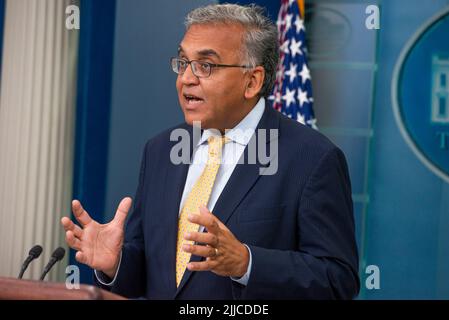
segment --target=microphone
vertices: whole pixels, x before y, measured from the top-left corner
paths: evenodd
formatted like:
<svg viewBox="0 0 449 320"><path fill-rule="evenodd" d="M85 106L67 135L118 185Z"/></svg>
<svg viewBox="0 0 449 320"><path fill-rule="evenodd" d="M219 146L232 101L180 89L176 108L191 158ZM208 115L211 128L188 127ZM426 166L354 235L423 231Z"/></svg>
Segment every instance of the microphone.
<svg viewBox="0 0 449 320"><path fill-rule="evenodd" d="M44 280L45 277L47 273L48 273L55 263L63 259L63 258L65 254L65 249L61 247L57 247L59 248L55 249L47 265L46 265L40 278L40 281Z"/></svg>
<svg viewBox="0 0 449 320"><path fill-rule="evenodd" d="M42 247L39 245L35 245L30 249L29 254L25 261L23 262L20 273L18 277L18 279L22 279L23 275L31 261L39 257L42 252Z"/></svg>

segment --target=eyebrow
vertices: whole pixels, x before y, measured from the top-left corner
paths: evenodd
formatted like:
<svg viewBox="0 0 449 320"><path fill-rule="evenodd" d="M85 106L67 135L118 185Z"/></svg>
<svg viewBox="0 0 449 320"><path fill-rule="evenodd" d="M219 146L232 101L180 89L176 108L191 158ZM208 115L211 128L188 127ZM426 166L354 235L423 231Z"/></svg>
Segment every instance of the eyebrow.
<svg viewBox="0 0 449 320"><path fill-rule="evenodd" d="M198 51L197 54L202 57L209 57L214 56L219 60L221 60L221 58L220 56L215 50L211 49L205 49ZM179 46L178 49L178 55L185 52L182 47L183 46Z"/></svg>

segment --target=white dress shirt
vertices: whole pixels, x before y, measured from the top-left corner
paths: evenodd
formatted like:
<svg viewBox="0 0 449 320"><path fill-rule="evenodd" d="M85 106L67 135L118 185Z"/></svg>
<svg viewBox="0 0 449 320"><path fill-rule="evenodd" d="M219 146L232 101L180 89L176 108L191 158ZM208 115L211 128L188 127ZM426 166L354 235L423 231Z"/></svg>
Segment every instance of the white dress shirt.
<svg viewBox="0 0 449 320"><path fill-rule="evenodd" d="M230 141L223 146L221 163L211 193L207 207L212 213L218 199L221 194L245 149L256 129L265 109L265 102L264 97L260 99L253 109L233 129L225 131L225 135ZM193 186L203 171L206 165L208 157L208 146L207 141L210 136L220 134L214 130L205 129L193 150L192 162L189 167L187 176L180 204L179 212L180 212ZM251 271L252 263L252 256L249 247L245 245L249 253L249 262L247 271L245 275L238 279L230 277L232 280L242 284L247 285ZM95 270L95 274L100 283L107 285L113 285L116 277L109 283L105 283L103 278L102 280ZM200 227L200 232L204 231L204 227Z"/></svg>

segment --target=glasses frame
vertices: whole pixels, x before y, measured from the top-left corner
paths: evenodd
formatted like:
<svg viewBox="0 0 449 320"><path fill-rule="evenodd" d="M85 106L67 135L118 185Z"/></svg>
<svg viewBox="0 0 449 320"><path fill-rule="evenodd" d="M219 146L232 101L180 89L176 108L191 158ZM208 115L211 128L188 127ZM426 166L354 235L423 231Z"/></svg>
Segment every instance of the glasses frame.
<svg viewBox="0 0 449 320"><path fill-rule="evenodd" d="M176 74L181 75L187 70L189 64L191 67L192 72L196 77L201 78L207 78L211 75L213 67L214 68L251 68L250 66L244 65L222 64L217 64L203 61L199 60L188 60L183 58L175 57L171 57L170 60L170 64L172 68L172 69ZM204 64L209 65L209 74L206 76L198 76L196 73L196 63ZM176 72L174 68L174 61L178 61L176 60L181 60L186 62L188 64L183 72Z"/></svg>

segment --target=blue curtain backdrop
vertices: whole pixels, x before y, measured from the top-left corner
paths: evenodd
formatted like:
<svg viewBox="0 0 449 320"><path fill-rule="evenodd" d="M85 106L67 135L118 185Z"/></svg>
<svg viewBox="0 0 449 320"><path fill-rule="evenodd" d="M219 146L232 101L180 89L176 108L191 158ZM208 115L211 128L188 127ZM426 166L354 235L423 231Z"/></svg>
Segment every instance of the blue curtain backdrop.
<svg viewBox="0 0 449 320"><path fill-rule="evenodd" d="M73 199L79 199L92 218L100 222L104 222L104 215L105 194L107 179L106 175L108 160L109 132L112 74L116 0L82 0L80 4L81 19L80 26L77 97L74 170ZM85 283L92 283L92 271L84 265L77 263L74 257L74 251L71 249L70 264L76 264L80 267L81 275L81 281Z"/></svg>

